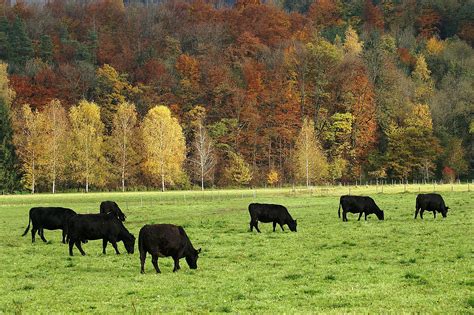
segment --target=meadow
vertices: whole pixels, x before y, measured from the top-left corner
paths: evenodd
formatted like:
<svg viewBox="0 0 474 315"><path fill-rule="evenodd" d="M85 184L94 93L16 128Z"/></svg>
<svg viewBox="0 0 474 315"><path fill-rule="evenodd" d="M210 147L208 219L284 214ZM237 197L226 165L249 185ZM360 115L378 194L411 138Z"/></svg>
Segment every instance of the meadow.
<svg viewBox="0 0 474 315"><path fill-rule="evenodd" d="M443 196L450 209L446 220L425 211L424 220L413 220L417 191L433 191L433 186L384 186L383 194L380 187L351 187L351 194L370 194L385 212L385 221L380 221L372 214L367 221L357 221L357 215L348 214L349 222L342 222L337 215L339 195L348 192L349 187L320 187L309 190L297 189L236 190L200 192L146 192L0 196L0 313L68 313L73 312L122 313L194 312L277 313L378 313L383 312L474 313L473 226L474 192L468 192L467 185L435 187ZM197 270L190 270L183 258L180 272L173 273L172 258L160 258L158 262L163 273L156 275L148 255L144 275L140 274L140 266L137 245L133 255L125 254L123 243L118 244L122 255L116 255L109 244L106 256L101 253L101 241L90 241L82 246L88 255L82 257L75 247L75 257L69 257L67 246L61 243L61 232L45 230L46 244L37 237L36 243L31 244L31 234L20 237L28 223L28 211L33 206L67 206L80 213L97 213L102 200L116 200L127 216L126 226L137 238L139 229L146 223L172 223L184 226L195 248L202 248ZM271 224L260 224L261 234L249 232L249 216L247 208L250 202L269 202L284 204L298 223L298 232L283 231L272 232Z"/></svg>

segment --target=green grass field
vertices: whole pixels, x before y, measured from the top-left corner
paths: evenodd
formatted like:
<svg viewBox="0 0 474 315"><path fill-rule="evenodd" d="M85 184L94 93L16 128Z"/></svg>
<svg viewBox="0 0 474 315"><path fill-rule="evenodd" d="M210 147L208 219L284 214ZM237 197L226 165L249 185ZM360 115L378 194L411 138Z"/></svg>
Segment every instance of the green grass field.
<svg viewBox="0 0 474 315"><path fill-rule="evenodd" d="M216 191L212 192L114 193L0 196L0 312L49 313L91 312L110 313L205 312L210 311L244 313L264 312L307 313L313 312L338 313L422 312L427 313L474 313L473 229L474 192L467 192L467 186L444 187L442 195L451 209L446 220L426 212L424 220L413 220L415 198L418 191L432 190L432 186L386 187L382 195L379 187L352 187L352 194L370 194L385 212L385 221L379 221L372 214L367 222L357 220L357 215L348 214L349 222L342 222L337 216L338 194L347 193L348 187L316 188L310 191L285 189ZM118 244L122 255L116 255L109 244L107 255L101 255L101 241L91 241L82 246L88 255L82 257L75 248L75 257L69 257L67 245L61 244L61 231L44 231L49 243L43 243L38 236L35 244L31 244L31 234L21 237L28 222L28 211L32 206L49 205L70 207L80 213L96 213L102 200L116 200L127 215L126 226L136 237L142 225L152 223L172 223L184 226L194 246L202 249L197 270L190 270L183 258L180 272L173 273L172 258L159 258L162 274L156 275L148 256L145 275L141 275L138 248L133 255L125 254L123 243ZM248 204L255 201L285 204L298 223L298 232L272 232L271 224L260 224L261 234L249 232Z"/></svg>

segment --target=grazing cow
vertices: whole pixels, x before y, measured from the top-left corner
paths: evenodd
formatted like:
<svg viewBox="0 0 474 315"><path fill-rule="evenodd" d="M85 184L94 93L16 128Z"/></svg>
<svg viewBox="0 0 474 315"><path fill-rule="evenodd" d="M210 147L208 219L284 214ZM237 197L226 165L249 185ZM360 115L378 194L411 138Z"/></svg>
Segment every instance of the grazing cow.
<svg viewBox="0 0 474 315"><path fill-rule="evenodd" d="M347 212L354 213L359 213L359 217L358 220L360 220L363 213L365 214L365 219L366 221L369 214L375 214L379 220L384 220L384 212L377 206L375 202L371 197L365 196L357 196L345 195L340 197L340 202L338 212L339 219L341 217L340 210L342 205L343 213L343 221L347 221Z"/></svg>
<svg viewBox="0 0 474 315"><path fill-rule="evenodd" d="M126 218L125 214L123 213L115 201L102 201L100 205L100 213L105 213L103 214L111 213L115 216L121 221L124 222Z"/></svg>
<svg viewBox="0 0 474 315"><path fill-rule="evenodd" d="M144 273L144 266L147 253L150 253L152 257L152 263L157 273L161 273L158 264L158 257L172 257L174 261L174 267L173 272L180 270L179 259L184 257L188 265L191 269L197 269L197 260L201 251L201 249L196 250L193 246L186 233L182 227L169 224L155 224L153 225L146 225L142 227L139 233L138 245L140 254L141 269L141 273Z"/></svg>
<svg viewBox="0 0 474 315"><path fill-rule="evenodd" d="M107 254L105 250L108 242L110 242L115 250L116 254L120 254L117 247L117 242L122 241L128 253L133 255L134 251L135 237L127 230L121 221L111 214L78 214L69 219L68 230L69 256L73 256L73 245L75 244L83 256L85 253L81 246L81 242L92 240L103 239L103 254Z"/></svg>
<svg viewBox="0 0 474 315"><path fill-rule="evenodd" d="M62 231L62 242L66 244L67 227L68 227L67 223L70 217L74 216L77 213L71 209L67 208L57 207L35 207L30 209L29 214L29 223L22 236L25 236L28 232L30 228L30 224L33 223L33 226L31 231L32 237L32 242L35 242L35 237L37 230L39 235L44 242L48 242L47 241L44 236L44 229L52 230L61 229Z"/></svg>
<svg viewBox="0 0 474 315"><path fill-rule="evenodd" d="M444 218L446 218L449 207L446 206L444 201L440 194L431 193L429 194L418 194L416 199L415 220L419 212L420 218L423 219L423 213L426 209L426 211L432 211L434 215L434 218L436 218L436 212L440 212Z"/></svg>
<svg viewBox="0 0 474 315"><path fill-rule="evenodd" d="M273 222L273 230L275 233L276 224L278 223L284 232L283 225L287 224L291 231L296 232L297 230L297 221L292 218L287 209L287 208L281 205L269 204L251 203L248 207L251 219L250 224L250 231L253 231L254 226L256 228L257 232L261 232L258 227L258 221L266 223Z"/></svg>

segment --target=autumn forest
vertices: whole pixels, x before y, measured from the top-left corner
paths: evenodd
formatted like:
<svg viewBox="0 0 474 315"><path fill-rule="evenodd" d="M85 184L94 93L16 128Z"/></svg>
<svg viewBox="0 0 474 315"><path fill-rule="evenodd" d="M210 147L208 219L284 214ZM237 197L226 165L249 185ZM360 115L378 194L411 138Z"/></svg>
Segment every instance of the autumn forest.
<svg viewBox="0 0 474 315"><path fill-rule="evenodd" d="M76 190L188 189L193 188L333 184L359 181L418 181L471 179L474 174L474 7L473 1L453 0L279 0L195 1L173 0L147 4L114 0L92 1L55 1L42 4L0 4L0 194L17 191L48 192Z"/></svg>

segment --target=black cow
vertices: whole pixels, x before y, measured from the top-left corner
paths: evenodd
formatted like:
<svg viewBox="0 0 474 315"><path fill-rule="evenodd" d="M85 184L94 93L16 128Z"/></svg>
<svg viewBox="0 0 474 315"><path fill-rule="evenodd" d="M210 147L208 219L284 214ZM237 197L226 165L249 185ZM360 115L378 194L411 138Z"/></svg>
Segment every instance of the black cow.
<svg viewBox="0 0 474 315"><path fill-rule="evenodd" d="M62 231L62 242L66 244L67 227L68 227L67 223L70 217L74 216L77 213L71 209L67 208L57 207L35 207L30 209L29 214L29 223L22 236L25 236L28 232L30 228L30 224L33 223L33 226L31 231L32 237L32 242L35 242L35 235L37 231L39 235L44 242L48 242L47 241L44 236L44 229L52 230L61 229Z"/></svg>
<svg viewBox="0 0 474 315"><path fill-rule="evenodd" d="M354 213L359 213L359 217L358 220L360 220L363 213L365 214L365 220L367 220L367 216L371 214L375 214L379 220L384 220L384 212L377 206L375 202L371 197L365 196L357 196L345 195L340 197L340 202L338 210L338 215L340 219L341 215L340 210L342 205L343 213L343 221L347 221L347 212Z"/></svg>
<svg viewBox="0 0 474 315"><path fill-rule="evenodd" d="M100 213L105 213L103 214L111 213L115 216L121 221L124 222L126 218L125 214L123 213L115 201L102 201L100 205Z"/></svg>
<svg viewBox="0 0 474 315"><path fill-rule="evenodd" d="M157 273L161 273L161 272L158 266L158 257L172 257L174 261L174 267L173 272L180 270L179 259L184 257L188 265L191 269L197 269L197 260L201 251L201 249L196 250L193 246L186 233L182 227L169 224L155 224L153 225L146 225L142 227L139 233L138 245L140 254L141 269L141 273L144 273L144 266L147 253L150 253L152 257L152 263Z"/></svg>
<svg viewBox="0 0 474 315"><path fill-rule="evenodd" d="M444 201L440 194L431 193L429 194L418 194L416 199L415 220L417 217L418 213L420 213L420 218L423 219L423 213L426 209L426 211L432 211L434 215L434 218L436 218L436 212L440 212L444 218L446 218L449 207L446 206Z"/></svg>
<svg viewBox="0 0 474 315"><path fill-rule="evenodd" d="M120 254L117 247L117 242L122 240L128 253L133 254L134 252L135 237L127 230L121 221L111 214L77 214L69 219L68 230L69 256L73 256L73 245L75 244L83 256L85 253L81 246L81 242L92 240L103 239L103 254L107 253L106 252L107 241L111 243L115 250L116 254Z"/></svg>
<svg viewBox="0 0 474 315"><path fill-rule="evenodd" d="M269 204L251 203L248 207L251 219L250 222L250 231L253 231L254 226L259 233L261 232L258 227L258 221L266 223L273 222L273 230L275 233L276 224L278 223L284 232L283 225L287 224L291 231L296 232L297 230L297 221L292 218L287 209L287 208L281 205L273 204Z"/></svg>

